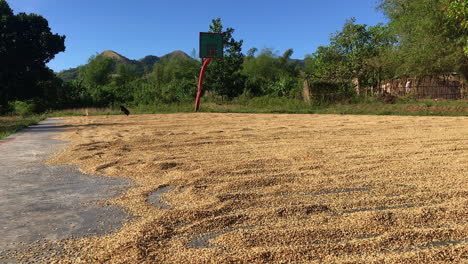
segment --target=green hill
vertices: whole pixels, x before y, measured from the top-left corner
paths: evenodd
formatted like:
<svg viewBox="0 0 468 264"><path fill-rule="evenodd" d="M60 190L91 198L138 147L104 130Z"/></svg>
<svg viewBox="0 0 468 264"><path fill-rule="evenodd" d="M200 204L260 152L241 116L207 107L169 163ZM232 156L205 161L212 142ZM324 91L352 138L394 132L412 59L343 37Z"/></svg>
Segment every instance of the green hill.
<svg viewBox="0 0 468 264"><path fill-rule="evenodd" d="M170 53L164 55L160 57L152 55L145 56L145 57L138 60L133 60L126 57L114 51L110 50L106 50L97 56L103 56L111 58L115 62L115 66L118 63L128 64L137 66L139 70L142 74L152 71L154 65L162 60L176 58L192 58L184 52L179 50L174 51ZM79 67L72 68L56 73L58 77L65 81L71 81L77 78L79 73L79 69L84 66L77 66Z"/></svg>

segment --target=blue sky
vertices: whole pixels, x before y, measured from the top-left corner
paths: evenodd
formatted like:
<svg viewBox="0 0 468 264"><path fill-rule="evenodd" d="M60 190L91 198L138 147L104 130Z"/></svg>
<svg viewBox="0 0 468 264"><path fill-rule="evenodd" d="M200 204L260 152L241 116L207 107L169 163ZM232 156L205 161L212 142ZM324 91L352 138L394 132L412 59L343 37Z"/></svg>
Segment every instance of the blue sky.
<svg viewBox="0 0 468 264"><path fill-rule="evenodd" d="M285 0L281 1L269 0L239 0L235 1L211 0L190 1L185 0L12 0L7 0L14 12L36 13L46 17L53 32L66 36L66 51L57 55L49 65L55 72L85 64L91 55L107 50L113 50L131 59L138 59L148 55L161 56L175 50L181 50L190 55L193 49L198 47L199 32L207 31L212 18L220 17L224 26L235 28L234 39L244 39L243 51L245 52L252 47L273 49L280 54L290 47L294 49L293 58L303 58L307 54L313 53L319 45L328 45L330 34L341 29L346 19L356 17L357 23L372 25L385 21L383 15L375 9L379 0Z"/></svg>

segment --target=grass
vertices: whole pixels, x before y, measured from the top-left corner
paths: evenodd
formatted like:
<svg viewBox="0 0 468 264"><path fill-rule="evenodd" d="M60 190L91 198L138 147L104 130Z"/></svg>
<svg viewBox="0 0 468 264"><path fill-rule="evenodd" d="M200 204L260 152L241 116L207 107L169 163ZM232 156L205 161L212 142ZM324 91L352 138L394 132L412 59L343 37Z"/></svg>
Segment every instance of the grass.
<svg viewBox="0 0 468 264"><path fill-rule="evenodd" d="M212 98L203 98L200 107L200 112L235 113L277 113L320 114L343 114L366 115L401 115L424 116L468 116L468 100L434 100L430 99L418 100L410 100L403 98L394 104L385 104L380 102L374 98L363 98L355 99L349 103L328 103L306 102L300 100L265 96L266 97L246 98L238 98L229 101ZM0 117L0 139L4 138L30 125L35 124L47 117L98 115L117 115L122 114L119 109L107 108L76 108L49 112L48 114L25 117L15 116L8 116ZM132 114L186 113L193 112L193 102L182 102L180 103L147 105L128 107Z"/></svg>
<svg viewBox="0 0 468 264"><path fill-rule="evenodd" d="M162 104L150 105L132 106L134 107L127 106L131 113L132 114L145 114L168 113L193 112L193 103L189 102L183 102L185 103ZM75 108L71 109L67 109L55 111L46 114L50 117L71 116L83 116L88 115L92 116L103 115L116 115L123 114L117 107L116 109L110 108Z"/></svg>
<svg viewBox="0 0 468 264"><path fill-rule="evenodd" d="M47 114L48 117L52 117L71 116L75 116L96 115L115 115L120 113L120 111L110 108L96 108L92 107L94 108L75 108L59 110L48 113Z"/></svg>
<svg viewBox="0 0 468 264"><path fill-rule="evenodd" d="M385 104L378 101L374 98L354 100L356 102L331 104L323 103L305 102L293 99L261 97L244 100L234 100L229 102L209 101L201 104L201 111L206 112L226 112L249 113L304 113L327 114L350 114L373 115L404 115L427 116L468 116L468 100L428 100L401 101L394 104Z"/></svg>
<svg viewBox="0 0 468 264"><path fill-rule="evenodd" d="M0 116L0 140L3 139L12 134L31 125L37 124L37 123L46 118L46 116L44 115L35 115L33 116L24 117L18 116Z"/></svg>
<svg viewBox="0 0 468 264"><path fill-rule="evenodd" d="M305 102L300 100L274 97L258 97L249 99L239 98L229 101L210 98L203 98L199 110L201 112L234 113L277 113L320 114L348 114L371 115L403 115L426 116L468 116L468 100L414 100L410 101L402 100L394 104L385 104L378 101L374 98L360 99L347 103L327 103ZM184 113L189 113L194 111L193 102L180 102L182 103L147 105L128 107L132 114ZM86 115L86 111L91 115L109 115L122 114L118 109L104 108L81 108L77 109L70 109L53 112L47 115L56 117L63 116L67 116Z"/></svg>
<svg viewBox="0 0 468 264"><path fill-rule="evenodd" d="M424 102L407 103L385 104L380 103L364 104L338 104L315 110L315 113L322 114L354 114L377 115L402 115L425 116L468 116L468 103L466 102L459 102L459 104L447 105L443 103L437 103L428 107Z"/></svg>

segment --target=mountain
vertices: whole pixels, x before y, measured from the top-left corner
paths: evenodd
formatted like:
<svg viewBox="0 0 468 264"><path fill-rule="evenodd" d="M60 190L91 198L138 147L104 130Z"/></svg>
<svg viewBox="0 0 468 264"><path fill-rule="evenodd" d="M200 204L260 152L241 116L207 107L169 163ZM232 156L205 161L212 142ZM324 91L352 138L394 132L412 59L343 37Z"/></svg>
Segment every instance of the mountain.
<svg viewBox="0 0 468 264"><path fill-rule="evenodd" d="M77 78L79 74L79 68L83 66L78 66L80 67L73 68L67 69L69 70L64 70L58 73L56 73L57 77L58 77L63 80L69 82Z"/></svg>
<svg viewBox="0 0 468 264"><path fill-rule="evenodd" d="M180 58L192 58L184 52L180 50L176 50L161 57L161 60L165 59Z"/></svg>
<svg viewBox="0 0 468 264"><path fill-rule="evenodd" d="M97 56L103 56L111 58L114 62L114 72L117 63L132 65L136 65L139 71L143 74L152 71L154 65L160 61L174 58L192 58L181 50L177 50L170 53L164 55L160 57L152 55L145 56L145 57L138 60L133 60L126 57L114 51L110 50L106 50ZM77 78L79 73L79 68L84 66L78 66L80 67L73 68L56 73L58 77L65 81L71 81Z"/></svg>
<svg viewBox="0 0 468 264"><path fill-rule="evenodd" d="M130 64L134 63L133 62L133 61L123 56L118 53L111 50L106 50L99 55L101 56L108 57L115 61L119 63Z"/></svg>
<svg viewBox="0 0 468 264"><path fill-rule="evenodd" d="M181 50L177 50L164 55L160 57L152 55L149 55L137 60L133 60L126 57L114 51L110 50L106 50L97 56L103 56L111 58L114 62L113 69L115 72L116 64L120 63L132 65L136 65L140 73L143 74L151 72L155 64L165 60L176 58L186 58L191 59L191 57ZM58 77L65 81L71 81L77 78L79 73L79 68L84 66L78 66L80 67L73 68L56 73ZM295 59L289 59L289 63L298 65L303 69L305 65L305 60Z"/></svg>
<svg viewBox="0 0 468 264"><path fill-rule="evenodd" d="M160 58L156 56L152 55L148 55L143 58L138 60L140 63L146 66L151 67L156 63L160 61Z"/></svg>

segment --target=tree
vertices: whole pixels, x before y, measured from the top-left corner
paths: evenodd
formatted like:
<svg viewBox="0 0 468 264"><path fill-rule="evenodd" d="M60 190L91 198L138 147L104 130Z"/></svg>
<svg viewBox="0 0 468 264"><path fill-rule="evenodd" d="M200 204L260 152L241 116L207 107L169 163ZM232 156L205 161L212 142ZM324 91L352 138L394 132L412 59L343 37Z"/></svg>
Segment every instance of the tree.
<svg viewBox="0 0 468 264"><path fill-rule="evenodd" d="M295 64L290 62L290 57L293 53L293 49L286 50L282 56L278 56L270 49L265 49L256 57L247 56L243 65L242 74L247 77L245 82L246 92L255 96L269 95L280 96L289 96L297 87L298 81L297 77L298 71Z"/></svg>
<svg viewBox="0 0 468 264"><path fill-rule="evenodd" d="M242 40L236 41L233 37L234 29L229 27L223 32L223 26L220 17L212 20L209 31L215 33L223 33L224 54L224 59L216 59L212 61L207 70L206 75L206 80L205 84L208 90L214 91L217 94L224 97L231 98L238 96L243 92L245 79L241 74L243 60L244 56L241 51L243 42Z"/></svg>
<svg viewBox="0 0 468 264"><path fill-rule="evenodd" d="M316 52L306 59L306 72L318 81L345 83L346 82L350 83L354 81L356 86L356 90L359 94L362 87L368 87L375 86L375 79L378 79L381 72L383 62L378 60L382 54L393 46L394 38L388 31L386 27L381 24L374 26L368 26L364 24L356 24L353 17L344 24L342 31L334 33L330 39L330 45L325 47L319 47Z"/></svg>
<svg viewBox="0 0 468 264"><path fill-rule="evenodd" d="M166 103L179 102L188 99L192 100L195 97L197 80L199 68L199 62L191 58L183 58L173 57L175 58L166 59L154 65L154 69L150 77L150 82L156 90L152 93L158 98L155 98Z"/></svg>
<svg viewBox="0 0 468 264"><path fill-rule="evenodd" d="M247 53L247 57L254 57L255 55L255 53L259 50L255 47L252 47L254 48L249 49Z"/></svg>
<svg viewBox="0 0 468 264"><path fill-rule="evenodd" d="M113 62L111 58L104 56L91 56L88 61L88 64L80 69L79 78L83 80L84 85L90 88L106 85L110 82L110 76L112 69Z"/></svg>
<svg viewBox="0 0 468 264"><path fill-rule="evenodd" d="M445 5L447 9L446 14L452 27L453 32L458 36L459 43L464 46L463 48L466 56L468 56L468 2L464 0L445 0L446 4Z"/></svg>
<svg viewBox="0 0 468 264"><path fill-rule="evenodd" d="M114 101L112 94L108 85L111 81L111 77L110 75L112 71L113 62L111 58L104 56L100 55L90 57L87 65L80 68L79 78L82 82L88 92L91 96L92 100L95 104L102 105L107 105Z"/></svg>
<svg viewBox="0 0 468 264"><path fill-rule="evenodd" d="M5 0L0 0L0 105L4 104L9 100L24 100L34 98L38 98L49 99L48 89L42 83L50 81L54 79L54 75L51 70L46 67L46 63L53 59L56 54L65 50L64 41L66 37L51 33L47 20L40 15L20 13L15 15Z"/></svg>
<svg viewBox="0 0 468 264"><path fill-rule="evenodd" d="M282 70L283 73L291 76L292 77L297 77L299 73L299 67L298 63L294 61L291 57L294 52L294 50L290 48L291 49L287 49L279 59L279 66Z"/></svg>
<svg viewBox="0 0 468 264"><path fill-rule="evenodd" d="M251 95L258 96L273 94L273 85L278 79L280 72L278 60L278 56L274 54L271 49L263 49L257 57L247 57L243 65L242 74L246 77L246 81L245 85L247 90Z"/></svg>
<svg viewBox="0 0 468 264"><path fill-rule="evenodd" d="M116 73L112 79L110 86L111 91L113 95L114 101L120 103L128 102L133 100L133 87L132 82L136 80L140 76L138 66L133 64L117 63L116 69Z"/></svg>
<svg viewBox="0 0 468 264"><path fill-rule="evenodd" d="M124 86L130 82L138 78L139 74L138 67L135 65L130 64L118 63L116 69L116 76L114 79L115 84L118 86Z"/></svg>
<svg viewBox="0 0 468 264"><path fill-rule="evenodd" d="M307 55L305 59L305 72L315 80L319 80L332 82L336 82L346 79L350 78L345 75L346 70L341 62L344 58L334 47L330 46L318 46L317 51L310 55Z"/></svg>
<svg viewBox="0 0 468 264"><path fill-rule="evenodd" d="M455 73L461 74L465 80L468 74L468 57L463 50L467 48L468 42L467 12L468 14L466 1L452 0L381 0L380 8L383 12L390 20L389 25L398 39L395 55L399 58L405 58L397 64L399 65L396 70L398 75L421 76L429 76L442 74Z"/></svg>
<svg viewBox="0 0 468 264"><path fill-rule="evenodd" d="M361 86L370 87L373 82L372 77L374 69L369 62L372 59L380 55L380 51L392 45L392 40L389 36L384 34L385 30L384 26L380 24L370 27L364 24L355 24L355 18L352 18L346 22L341 32L338 32L331 37L331 45L341 56L344 59L342 60L345 78L355 80L356 89L359 94Z"/></svg>
<svg viewBox="0 0 468 264"><path fill-rule="evenodd" d="M290 48L291 49L286 50L281 57L281 63L286 64L288 63L291 58L291 57L294 52L294 50Z"/></svg>

